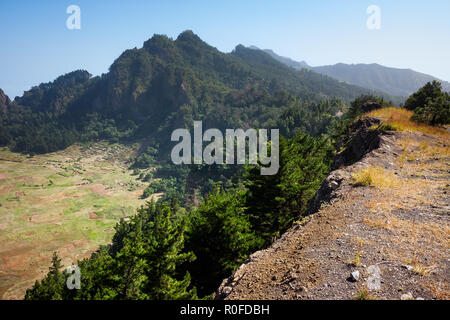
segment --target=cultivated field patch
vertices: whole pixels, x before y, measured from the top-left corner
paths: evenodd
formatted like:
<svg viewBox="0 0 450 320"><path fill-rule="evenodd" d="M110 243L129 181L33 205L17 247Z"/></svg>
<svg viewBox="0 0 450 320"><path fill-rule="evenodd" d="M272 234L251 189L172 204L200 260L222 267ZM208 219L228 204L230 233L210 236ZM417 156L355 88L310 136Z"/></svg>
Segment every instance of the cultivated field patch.
<svg viewBox="0 0 450 320"><path fill-rule="evenodd" d="M47 273L53 251L57 251L65 266L75 263L80 259L87 257L101 245L109 243L114 232L114 227L120 219L134 214L139 206L147 201L139 198L147 184L140 182L129 168L135 149L117 144L93 143L81 146L77 145L58 152L44 155L30 156L14 153L5 148L0 149L0 299L21 299L29 286Z"/></svg>

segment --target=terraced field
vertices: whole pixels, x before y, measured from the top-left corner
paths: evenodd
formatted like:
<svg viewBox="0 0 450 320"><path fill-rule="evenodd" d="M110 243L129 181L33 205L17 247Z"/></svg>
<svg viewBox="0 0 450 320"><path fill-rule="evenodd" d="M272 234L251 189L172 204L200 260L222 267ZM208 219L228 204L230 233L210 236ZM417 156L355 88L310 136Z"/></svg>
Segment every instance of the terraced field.
<svg viewBox="0 0 450 320"><path fill-rule="evenodd" d="M135 148L117 144L98 143L82 146L77 145L59 152L31 157L11 152L6 149L0 149L0 299L22 299L26 289L32 285L36 279L43 277L48 270L52 253L56 250L64 266L70 265L78 260L88 256L100 245L109 243L114 232L114 226L120 219L134 214L137 208L147 201L140 198L146 186L129 168L131 158L135 153Z"/></svg>

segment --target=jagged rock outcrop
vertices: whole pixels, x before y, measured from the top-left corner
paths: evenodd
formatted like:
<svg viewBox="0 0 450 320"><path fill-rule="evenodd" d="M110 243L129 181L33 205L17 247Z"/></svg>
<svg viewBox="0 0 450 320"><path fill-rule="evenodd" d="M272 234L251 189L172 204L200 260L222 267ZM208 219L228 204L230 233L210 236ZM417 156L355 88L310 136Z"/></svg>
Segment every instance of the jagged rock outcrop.
<svg viewBox="0 0 450 320"><path fill-rule="evenodd" d="M322 205L331 203L331 201L339 196L339 190L341 185L344 180L350 178L347 172L340 170L336 170L329 175L324 181L312 200L310 202L307 210L307 214L312 214L316 212L320 209Z"/></svg>
<svg viewBox="0 0 450 320"><path fill-rule="evenodd" d="M2 115L6 113L8 109L8 108L11 104L11 101L7 95L0 89L0 115Z"/></svg>
<svg viewBox="0 0 450 320"><path fill-rule="evenodd" d="M380 146L381 136L384 132L377 127L381 123L380 119L369 117L365 117L354 122L349 128L346 137L342 143L341 151L336 154L332 166L332 171L324 181L312 200L310 202L307 210L307 214L311 214L317 212L323 204L328 204L333 199L337 197L339 188L344 179L348 180L349 176L346 171L337 169L350 165L360 160L367 154Z"/></svg>
<svg viewBox="0 0 450 320"><path fill-rule="evenodd" d="M380 130L375 128L381 123L380 119L370 117L366 117L358 120L351 124L346 135L346 139L341 142L340 150L333 161L332 171L341 167L350 165L358 161L366 154L380 146Z"/></svg>

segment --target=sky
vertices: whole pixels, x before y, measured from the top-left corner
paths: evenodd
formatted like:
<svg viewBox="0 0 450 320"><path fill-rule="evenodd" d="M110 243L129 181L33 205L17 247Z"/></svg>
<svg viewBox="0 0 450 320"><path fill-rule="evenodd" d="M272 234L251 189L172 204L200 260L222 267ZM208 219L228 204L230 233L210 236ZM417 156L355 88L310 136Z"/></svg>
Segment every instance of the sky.
<svg viewBox="0 0 450 320"><path fill-rule="evenodd" d="M274 50L278 54L315 66L339 63L378 63L389 67L408 68L450 81L450 0L444 0L277 0L182 0L127 0L42 0L38 1L14 0L0 0L0 87L12 98L40 83L52 81L60 75L79 69L84 69L95 75L106 73L113 62L124 50L142 46L144 41L156 34L165 34L174 39L184 30L191 30L208 43L223 52L230 52L238 44ZM69 29L65 23L72 14L65 12L70 5L77 5L80 9L80 29ZM376 5L380 10L379 29L369 29L366 23L373 13L366 13L370 5Z"/></svg>

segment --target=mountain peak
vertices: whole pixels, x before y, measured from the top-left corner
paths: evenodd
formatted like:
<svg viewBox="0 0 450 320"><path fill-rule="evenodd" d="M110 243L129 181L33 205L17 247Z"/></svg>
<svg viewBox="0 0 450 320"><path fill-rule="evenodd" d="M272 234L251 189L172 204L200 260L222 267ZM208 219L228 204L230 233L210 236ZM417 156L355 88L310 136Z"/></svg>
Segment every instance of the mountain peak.
<svg viewBox="0 0 450 320"><path fill-rule="evenodd" d="M247 49L250 49L248 48L241 44L238 44L234 49L233 51L236 52ZM254 48L249 48L253 50L255 50Z"/></svg>
<svg viewBox="0 0 450 320"><path fill-rule="evenodd" d="M273 58L278 61L288 66L298 70L307 69L311 69L311 67L304 61L299 62L289 58L281 56L275 53L273 50L269 49L263 49L265 50L261 50L268 54Z"/></svg>
<svg viewBox="0 0 450 320"><path fill-rule="evenodd" d="M11 105L12 103L8 96L4 93L2 89L0 89L0 115L2 115L6 113L8 109Z"/></svg>
<svg viewBox="0 0 450 320"><path fill-rule="evenodd" d="M185 41L204 42L200 37L191 30L186 30L179 34L176 40L177 42L180 41Z"/></svg>
<svg viewBox="0 0 450 320"><path fill-rule="evenodd" d="M167 43L172 42L170 38L166 35L160 34L154 34L151 38L144 42L143 47L146 48L150 48L156 46L158 46L164 43Z"/></svg>

